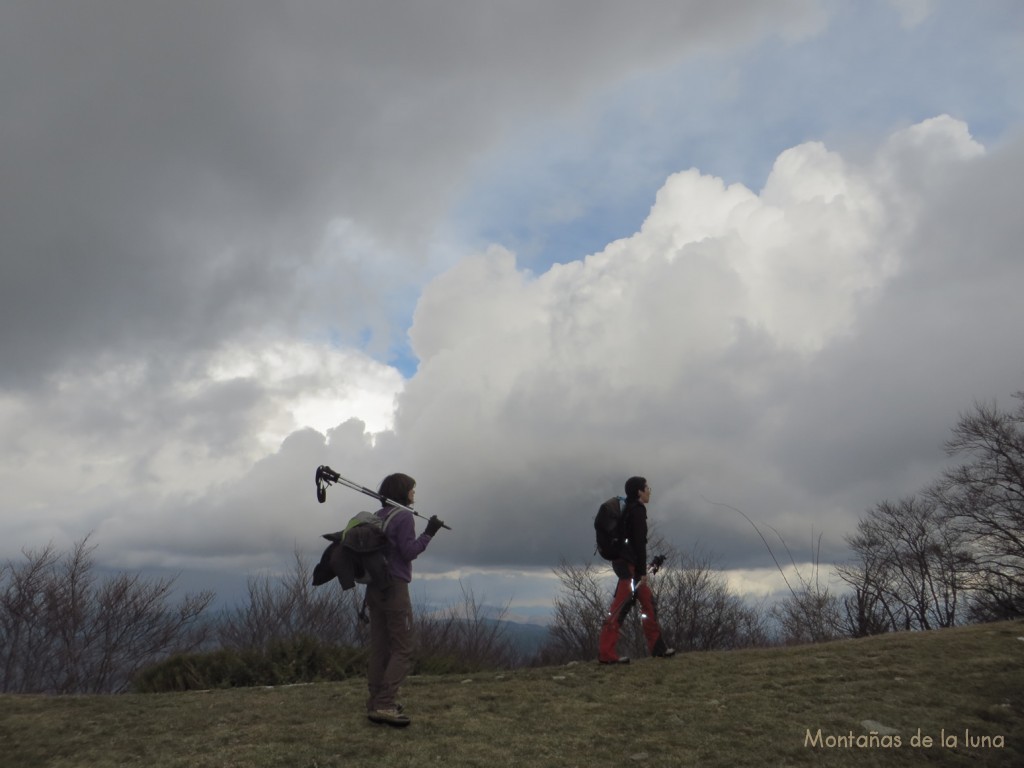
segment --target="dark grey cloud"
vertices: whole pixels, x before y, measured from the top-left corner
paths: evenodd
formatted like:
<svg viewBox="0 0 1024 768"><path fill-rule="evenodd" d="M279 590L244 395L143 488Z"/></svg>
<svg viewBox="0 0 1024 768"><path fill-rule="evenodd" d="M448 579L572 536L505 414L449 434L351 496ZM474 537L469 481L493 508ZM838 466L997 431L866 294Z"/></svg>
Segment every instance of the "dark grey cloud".
<svg viewBox="0 0 1024 768"><path fill-rule="evenodd" d="M28 386L53 369L103 350L181 356L257 326L332 328L356 336L374 307L392 301L385 292L422 267L424 243L473 157L532 114L567 107L598 86L700 46L746 39L767 29L802 23L814 4L793 1L768 13L757 3L657 3L627 8L617 3L519 4L314 2L292 7L270 2L185 2L157 5L93 0L85 2L9 2L0 7L0 143L4 148L0 188L0 345L4 358L1 386ZM329 221L347 219L386 247L397 243L407 263L382 280L361 254L317 254ZM308 270L322 276L323 296L311 298Z"/></svg>

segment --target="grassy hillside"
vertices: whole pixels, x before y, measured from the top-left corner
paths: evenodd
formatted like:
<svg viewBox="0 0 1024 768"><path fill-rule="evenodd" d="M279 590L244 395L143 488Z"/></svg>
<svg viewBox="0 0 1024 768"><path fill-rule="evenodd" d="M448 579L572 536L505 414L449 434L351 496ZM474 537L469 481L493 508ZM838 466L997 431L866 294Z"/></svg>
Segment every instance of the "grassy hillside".
<svg viewBox="0 0 1024 768"><path fill-rule="evenodd" d="M877 765L1024 766L1024 621L924 633L911 633L797 648L683 655L670 660L650 659L614 669L593 663L501 673L409 679L403 699L414 725L401 731L367 723L363 713L364 685L358 681L267 689L243 689L175 694L51 698L38 696L0 696L0 760L9 766L143 766L147 767L316 766L656 766Z"/></svg>

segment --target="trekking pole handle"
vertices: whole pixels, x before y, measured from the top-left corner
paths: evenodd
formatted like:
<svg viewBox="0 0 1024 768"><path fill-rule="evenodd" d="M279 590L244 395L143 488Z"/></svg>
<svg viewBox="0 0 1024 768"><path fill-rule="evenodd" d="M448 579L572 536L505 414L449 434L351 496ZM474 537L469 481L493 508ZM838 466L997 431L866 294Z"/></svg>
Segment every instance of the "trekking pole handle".
<svg viewBox="0 0 1024 768"><path fill-rule="evenodd" d="M664 554L659 554L652 559L645 573L641 575L639 579L635 579L631 599L634 602L637 598L637 590L642 582L650 575L656 574L667 558Z"/></svg>

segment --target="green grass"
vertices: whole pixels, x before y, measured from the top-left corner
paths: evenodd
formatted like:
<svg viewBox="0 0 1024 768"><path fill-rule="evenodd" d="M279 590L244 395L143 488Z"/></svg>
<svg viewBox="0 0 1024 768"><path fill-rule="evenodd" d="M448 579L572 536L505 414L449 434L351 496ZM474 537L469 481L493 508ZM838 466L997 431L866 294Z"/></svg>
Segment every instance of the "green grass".
<svg viewBox="0 0 1024 768"><path fill-rule="evenodd" d="M20 768L90 766L200 767L441 766L769 766L792 765L863 766L883 765L1024 766L1024 640L1024 621L922 633L909 633L795 648L688 654L668 660L651 659L616 668L584 663L564 667L410 678L401 697L414 723L404 731L368 724L364 714L365 685L362 681L186 693L72 697L0 696L0 762ZM901 747L806 746L807 732L829 738L867 735L869 719L898 731ZM991 740L994 746L974 747L964 744L964 732ZM930 749L910 744L918 730L935 740ZM938 743L942 731L959 739L956 748Z"/></svg>

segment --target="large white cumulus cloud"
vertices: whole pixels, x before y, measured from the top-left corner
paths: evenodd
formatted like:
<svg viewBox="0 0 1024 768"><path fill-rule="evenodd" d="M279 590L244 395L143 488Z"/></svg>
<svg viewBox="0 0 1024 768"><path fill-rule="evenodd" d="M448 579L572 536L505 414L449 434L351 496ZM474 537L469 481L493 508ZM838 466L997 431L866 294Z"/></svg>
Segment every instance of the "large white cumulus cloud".
<svg viewBox="0 0 1024 768"><path fill-rule="evenodd" d="M980 295L957 297L959 274L975 274L969 253L949 253L935 229L956 230L975 217L962 186L973 175L999 173L962 123L944 115L898 132L871 157L857 164L814 142L782 152L760 193L690 170L668 178L639 232L581 260L555 266L540 276L518 269L514 255L498 247L464 261L427 287L417 309L410 339L422 365L400 399L395 428L406 460L430 483L438 503L460 519L459 554L489 562L587 556L591 508L632 473L645 473L657 488L657 519L679 540L701 539L736 562L765 554L753 539L737 548L734 533L747 525L701 499L729 501L807 544L811 526L827 533L836 549L862 510L889 494L912 493L940 461L944 432L973 396L1006 395L1017 386L1012 360L992 360L972 376L957 370L936 381L936 372L972 343L998 349L995 338L1013 338L1008 326L974 327L988 321L961 316L958 301L977 302ZM973 327L976 338L958 335L955 354L945 358L930 331L902 313L936 300L948 324ZM1020 269L1006 234L975 243L1000 270L975 275L980 291L1000 291ZM1019 228L1006 201L992 193L986 219ZM954 202L944 221L935 221L935 207Z"/></svg>

